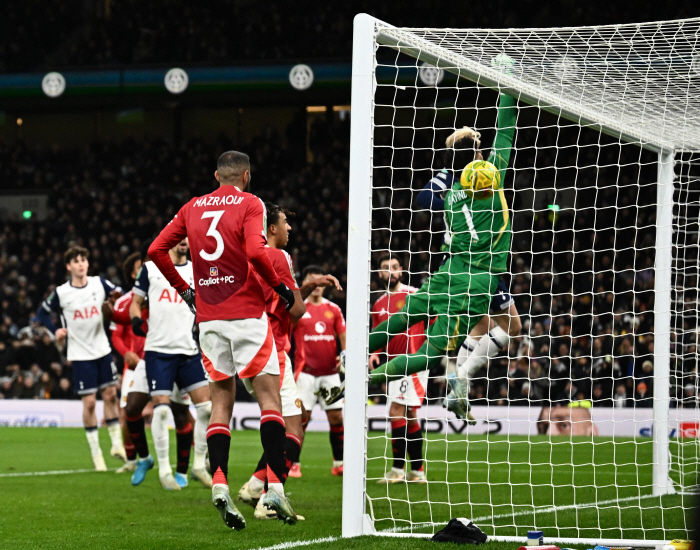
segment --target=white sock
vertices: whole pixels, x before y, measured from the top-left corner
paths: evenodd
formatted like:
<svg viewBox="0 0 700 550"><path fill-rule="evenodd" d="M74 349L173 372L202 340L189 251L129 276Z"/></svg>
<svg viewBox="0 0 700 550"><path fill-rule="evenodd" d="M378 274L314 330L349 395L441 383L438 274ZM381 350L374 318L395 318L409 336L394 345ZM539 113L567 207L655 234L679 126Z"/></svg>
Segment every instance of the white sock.
<svg viewBox="0 0 700 550"><path fill-rule="evenodd" d="M265 482L252 475L248 483L249 488L250 492L259 493L263 492L265 486Z"/></svg>
<svg viewBox="0 0 700 550"><path fill-rule="evenodd" d="M205 469L205 462L207 450L208 449L206 435L209 422L211 415L211 409L212 405L211 401L208 401L195 404L196 414L196 420L194 428L194 457L192 470Z"/></svg>
<svg viewBox="0 0 700 550"><path fill-rule="evenodd" d="M403 471L405 470L394 467L392 467L391 470L395 473L399 474L403 474L405 472Z"/></svg>
<svg viewBox="0 0 700 550"><path fill-rule="evenodd" d="M274 491L279 495L283 497L285 496L284 489L284 487L282 483L269 483L268 481L268 492L270 491Z"/></svg>
<svg viewBox="0 0 700 550"><path fill-rule="evenodd" d="M154 407L153 411L152 426L151 426L159 469L159 477L164 477L169 474L172 474L172 469L169 460L169 433L168 429L169 411L169 407L165 404L159 404Z"/></svg>
<svg viewBox="0 0 700 550"><path fill-rule="evenodd" d="M118 421L108 423L108 431L111 441L112 447L123 447L123 441L122 436L121 427Z"/></svg>
<svg viewBox="0 0 700 550"><path fill-rule="evenodd" d="M469 356L473 353L479 342L480 341L470 336L467 337L459 348L457 358L457 368L461 367L467 360Z"/></svg>
<svg viewBox="0 0 700 550"><path fill-rule="evenodd" d="M102 455L102 451L99 445L98 429L96 428L86 428L86 436L91 452L92 456Z"/></svg>
<svg viewBox="0 0 700 550"><path fill-rule="evenodd" d="M333 468L337 468L338 467L343 466L343 462L342 460L340 461L333 460Z"/></svg>
<svg viewBox="0 0 700 550"><path fill-rule="evenodd" d="M500 326L496 326L486 335L482 336L473 352L470 354L464 364L458 368L458 376L463 380L470 380L480 368L487 364L489 360L496 356L507 344L509 339L508 335Z"/></svg>

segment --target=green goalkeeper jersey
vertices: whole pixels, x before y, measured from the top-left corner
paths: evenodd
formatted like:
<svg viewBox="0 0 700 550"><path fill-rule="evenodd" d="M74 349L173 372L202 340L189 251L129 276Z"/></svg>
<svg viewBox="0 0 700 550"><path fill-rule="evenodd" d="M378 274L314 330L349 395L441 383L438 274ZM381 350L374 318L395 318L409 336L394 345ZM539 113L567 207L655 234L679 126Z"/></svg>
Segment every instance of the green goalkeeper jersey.
<svg viewBox="0 0 700 550"><path fill-rule="evenodd" d="M517 112L515 99L502 93L498 110L497 133L488 159L500 172L500 188L491 198L479 200L469 197L460 184L459 175L455 174L454 184L445 197L445 215L446 230L444 250L453 255L458 255L475 272L501 273L506 271L511 239L511 223L508 206L503 191L506 173L513 144Z"/></svg>

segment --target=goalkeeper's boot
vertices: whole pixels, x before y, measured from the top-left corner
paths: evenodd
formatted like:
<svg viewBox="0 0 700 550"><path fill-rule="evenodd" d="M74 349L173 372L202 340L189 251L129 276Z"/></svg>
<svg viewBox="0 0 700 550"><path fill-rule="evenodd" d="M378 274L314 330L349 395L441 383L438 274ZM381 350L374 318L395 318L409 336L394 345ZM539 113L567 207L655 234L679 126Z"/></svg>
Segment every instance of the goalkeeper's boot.
<svg viewBox="0 0 700 550"><path fill-rule="evenodd" d="M132 460L134 461L128 461L123 465L119 468L117 469L115 473L119 474L129 472L134 472L136 469L138 464L137 460Z"/></svg>
<svg viewBox="0 0 700 550"><path fill-rule="evenodd" d="M203 487L208 488L212 488L212 478L205 468L199 468L197 469L192 469L190 475L191 479L195 480L200 482Z"/></svg>
<svg viewBox="0 0 700 550"><path fill-rule="evenodd" d="M227 485L219 484L215 484L212 490L212 502L219 512L225 524L230 528L234 530L241 530L245 528L246 524L244 518L233 503L229 494L229 490Z"/></svg>
<svg viewBox="0 0 700 550"><path fill-rule="evenodd" d="M113 446L110 451L110 455L114 458L126 463L127 459L126 451L123 445L118 446Z"/></svg>
<svg viewBox="0 0 700 550"><path fill-rule="evenodd" d="M410 470L407 476L406 480L409 482L425 484L427 481L424 470Z"/></svg>
<svg viewBox="0 0 700 550"><path fill-rule="evenodd" d="M460 419L467 421L469 425L476 425L476 420L471 413L471 407L466 396L464 386L455 372L448 374L447 383L449 390L447 396L443 402L443 407L452 412Z"/></svg>
<svg viewBox="0 0 700 550"><path fill-rule="evenodd" d="M187 475L182 473L176 472L174 476L174 478L176 482L179 486L181 488L185 488L188 486L188 482Z"/></svg>
<svg viewBox="0 0 700 550"><path fill-rule="evenodd" d="M334 476L342 477L344 473L344 466L342 461L336 461L334 460L332 465L331 474Z"/></svg>
<svg viewBox="0 0 700 550"><path fill-rule="evenodd" d="M294 463L291 467L288 474L288 477L297 478L303 477L300 468L300 463Z"/></svg>
<svg viewBox="0 0 700 550"><path fill-rule="evenodd" d="M297 523L298 519L292 508L288 498L284 495L278 494L274 489L270 488L266 494L261 499L261 503L277 513L277 518L287 524L293 525Z"/></svg>
<svg viewBox="0 0 700 550"><path fill-rule="evenodd" d="M378 484L392 484L404 482L405 480L404 470L392 467L390 470L385 473L385 476L377 481Z"/></svg>
<svg viewBox="0 0 700 550"><path fill-rule="evenodd" d="M172 473L170 473L163 476L160 476L159 479L162 487L166 490L180 491L181 487L176 480Z"/></svg>
<svg viewBox="0 0 700 550"><path fill-rule="evenodd" d="M131 483L134 486L141 484L144 480L147 472L154 467L154 460L152 456L148 456L148 457L140 459L139 460L133 475L132 474Z"/></svg>
<svg viewBox="0 0 700 550"><path fill-rule="evenodd" d="M92 455L93 462L95 471L107 471L107 467L103 456L101 452L97 454Z"/></svg>
<svg viewBox="0 0 700 550"><path fill-rule="evenodd" d="M247 481L241 488L238 493L238 500L256 509L256 515L257 513L257 507L262 496L262 491L257 492L249 486Z"/></svg>

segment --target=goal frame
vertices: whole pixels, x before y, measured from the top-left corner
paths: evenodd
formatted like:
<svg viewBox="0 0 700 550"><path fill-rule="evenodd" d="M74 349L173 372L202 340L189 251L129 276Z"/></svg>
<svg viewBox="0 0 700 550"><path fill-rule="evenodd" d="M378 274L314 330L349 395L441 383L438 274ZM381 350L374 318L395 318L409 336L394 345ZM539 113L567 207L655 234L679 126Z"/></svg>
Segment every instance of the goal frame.
<svg viewBox="0 0 700 550"><path fill-rule="evenodd" d="M367 14L358 14L354 20L352 67L352 100L349 197L347 299L347 362L345 400L345 440L342 516L342 536L378 535L400 537L424 537L430 535L411 533L380 533L375 530L371 516L366 513L367 433L367 411L368 393L365 370L361 367L367 363L370 302L372 179L373 160L374 96L377 86L376 75L375 44L384 45L484 86L515 95L523 102L658 153L655 258L655 344L654 348L655 394L653 405L653 497L675 492L669 477L669 440L671 301L675 148L673 143L644 134L638 129L623 125L584 106L526 84L493 68L475 62L401 29L396 28ZM654 547L665 541L598 538L552 538L551 540L566 544ZM493 536L489 540L522 542L523 538L514 536Z"/></svg>

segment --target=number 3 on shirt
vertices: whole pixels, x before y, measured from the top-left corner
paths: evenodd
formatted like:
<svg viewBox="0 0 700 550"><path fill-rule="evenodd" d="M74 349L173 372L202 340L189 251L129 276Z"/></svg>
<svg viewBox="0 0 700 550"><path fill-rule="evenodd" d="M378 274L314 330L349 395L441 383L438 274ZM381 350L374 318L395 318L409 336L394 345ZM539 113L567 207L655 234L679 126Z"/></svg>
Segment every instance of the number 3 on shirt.
<svg viewBox="0 0 700 550"><path fill-rule="evenodd" d="M205 260L210 262L218 259L222 256L224 249L224 243L221 233L215 229L225 211L208 211L203 213L201 219L212 218L211 224L205 236L213 237L216 242L216 248L213 253L209 253L202 249L199 252L200 256Z"/></svg>

